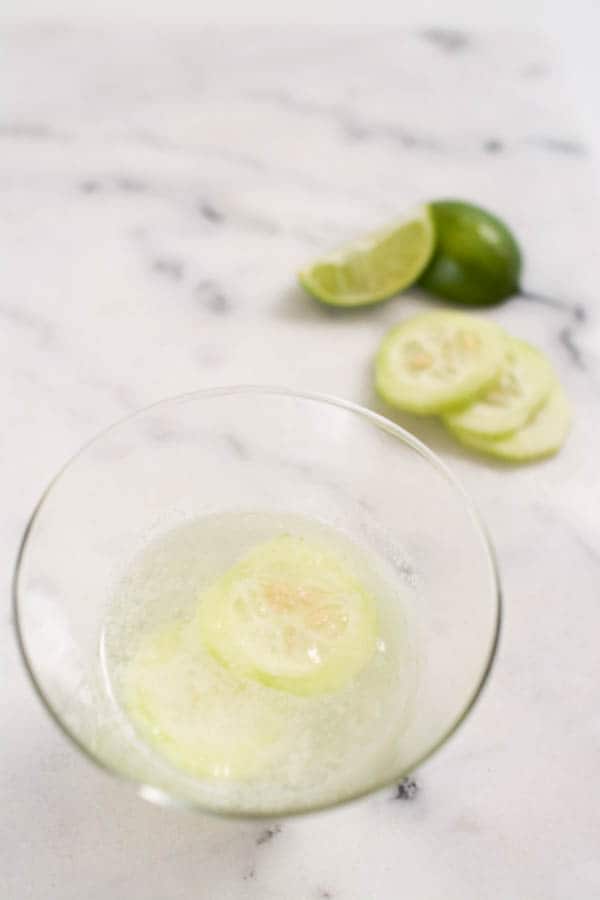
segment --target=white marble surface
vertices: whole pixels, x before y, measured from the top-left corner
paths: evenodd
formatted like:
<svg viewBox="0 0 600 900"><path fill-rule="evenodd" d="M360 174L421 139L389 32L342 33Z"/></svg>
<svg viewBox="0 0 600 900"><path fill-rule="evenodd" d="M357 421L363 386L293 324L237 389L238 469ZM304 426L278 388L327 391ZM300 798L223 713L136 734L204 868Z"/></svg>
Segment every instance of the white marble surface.
<svg viewBox="0 0 600 900"><path fill-rule="evenodd" d="M551 50L533 34L377 31L72 29L33 27L2 30L0 97L0 328L3 414L0 530L5 611L0 638L0 870L5 900L398 900L592 900L600 895L600 792L598 468L600 371L598 213L590 156ZM505 630L496 669L482 701L457 737L416 776L418 791L409 801L389 791L335 812L265 826L231 823L163 811L144 803L77 755L46 718L21 670L8 613L11 571L21 531L41 490L66 457L107 423L161 397L191 389L240 382L268 382L333 393L374 406L368 361L385 327L427 303L414 293L367 312L339 316L317 306L296 289L293 273L308 257L424 198L444 194L470 197L505 214L527 250L526 287L561 298L555 305L517 299L487 314L548 351L572 398L576 424L559 458L514 472L464 455L434 424L401 420L441 453L477 500L497 545L506 595Z"/></svg>

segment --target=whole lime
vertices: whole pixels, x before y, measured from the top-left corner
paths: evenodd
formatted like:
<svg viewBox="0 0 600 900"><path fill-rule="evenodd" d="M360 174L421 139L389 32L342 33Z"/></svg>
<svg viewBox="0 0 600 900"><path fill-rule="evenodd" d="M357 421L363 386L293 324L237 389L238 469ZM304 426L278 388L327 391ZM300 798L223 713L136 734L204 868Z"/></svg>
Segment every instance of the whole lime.
<svg viewBox="0 0 600 900"><path fill-rule="evenodd" d="M508 227L499 219L486 210L466 202L455 200L441 200L430 203L436 237L436 242L433 256L419 282L429 292L457 303L468 305L485 305L497 303L518 291L521 268L521 255L518 244Z"/></svg>

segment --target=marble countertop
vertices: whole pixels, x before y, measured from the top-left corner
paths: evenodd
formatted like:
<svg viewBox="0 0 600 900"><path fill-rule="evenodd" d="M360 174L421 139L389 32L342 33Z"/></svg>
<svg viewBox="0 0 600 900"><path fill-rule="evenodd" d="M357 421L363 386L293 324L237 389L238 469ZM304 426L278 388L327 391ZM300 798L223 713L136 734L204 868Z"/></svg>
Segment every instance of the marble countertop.
<svg viewBox="0 0 600 900"><path fill-rule="evenodd" d="M598 491L600 369L598 219L592 160L551 48L533 34L501 32L366 30L71 29L33 26L0 33L4 75L0 87L0 327L3 419L0 530L5 611L0 632L0 867L5 900L441 900L589 900L600 896L600 713ZM433 423L399 418L447 461L479 505L497 547L505 590L505 627L497 665L483 698L457 736L418 773L412 790L392 789L334 812L270 824L235 823L155 809L94 768L69 747L43 712L21 670L8 611L11 570L25 520L44 486L69 455L108 423L162 397L198 388L242 382L271 383L331 393L376 407L370 384L370 358L386 327L429 302L414 293L365 312L334 314L311 301L295 286L294 271L312 256L430 196L460 195L497 209L513 224L526 250L525 287L557 298L553 303L518 298L487 314L549 353L571 397L576 421L569 442L557 459L512 471L466 455Z"/></svg>

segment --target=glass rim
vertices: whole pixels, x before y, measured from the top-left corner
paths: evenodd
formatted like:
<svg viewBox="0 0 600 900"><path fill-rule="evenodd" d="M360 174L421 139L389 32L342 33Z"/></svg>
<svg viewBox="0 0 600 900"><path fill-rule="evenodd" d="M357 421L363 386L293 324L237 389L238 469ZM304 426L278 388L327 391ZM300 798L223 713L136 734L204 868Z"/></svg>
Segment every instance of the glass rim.
<svg viewBox="0 0 600 900"><path fill-rule="evenodd" d="M20 540L12 577L11 591L12 617L16 640L22 662L34 691L49 716L71 745L96 767L114 777L145 799L165 807L177 808L226 819L245 821L296 817L339 808L390 787L409 775L431 758L458 730L475 706L487 682L497 657L503 617L503 598L497 558L487 529L475 505L461 483L439 456L411 432L384 416L357 403L328 394L260 384L238 384L189 391L164 398L140 408L100 430L67 459L49 482L32 510ZM19 580L31 532L51 493L73 464L90 448L112 432L155 409L194 398L210 399L244 394L288 397L335 407L354 414L403 442L433 466L458 493L482 543L482 548L488 559L495 602L493 636L479 676L460 712L439 738L392 778L387 777L340 800L313 804L309 807L290 808L280 812L266 811L239 812L215 809L193 800L188 800L123 773L115 766L96 755L67 725L45 691L29 657L20 620L20 597Z"/></svg>

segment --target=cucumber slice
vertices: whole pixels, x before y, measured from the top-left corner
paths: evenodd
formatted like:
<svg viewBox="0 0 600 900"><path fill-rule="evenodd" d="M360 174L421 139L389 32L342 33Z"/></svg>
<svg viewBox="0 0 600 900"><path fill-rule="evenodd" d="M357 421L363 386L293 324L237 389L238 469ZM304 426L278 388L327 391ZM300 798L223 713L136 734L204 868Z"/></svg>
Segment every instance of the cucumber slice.
<svg viewBox="0 0 600 900"><path fill-rule="evenodd" d="M553 385L554 377L550 364L543 354L523 341L507 336L506 343L505 362L498 379L478 398L464 408L446 414L443 418L450 429L468 431L481 436L496 437L505 436L523 426L547 398Z"/></svg>
<svg viewBox="0 0 600 900"><path fill-rule="evenodd" d="M523 427L507 437L497 439L481 436L449 426L452 432L462 444L468 447L500 459L517 462L524 462L550 456L557 452L563 444L569 429L571 417L568 401L561 386L556 382L548 398L544 404Z"/></svg>
<svg viewBox="0 0 600 900"><path fill-rule="evenodd" d="M414 316L391 329L381 343L375 362L375 383L377 391L384 400L396 408L423 415L439 413L469 401L497 378L502 366L504 355L504 339L501 330L494 324L465 314L452 312L429 312Z"/></svg>
<svg viewBox="0 0 600 900"><path fill-rule="evenodd" d="M377 619L374 601L344 563L330 551L293 536L284 535L258 546L235 565L203 596L199 610L199 627L205 645L214 656L233 671L275 688L297 694L307 695L336 690L364 668L374 651L377 632Z"/></svg>
<svg viewBox="0 0 600 900"><path fill-rule="evenodd" d="M124 674L123 695L127 712L144 738L173 764L195 776L225 779L245 779L256 775L270 761L279 731L279 725L272 710L252 694L251 686L240 681L199 648L195 623L184 626L166 626L146 638Z"/></svg>

